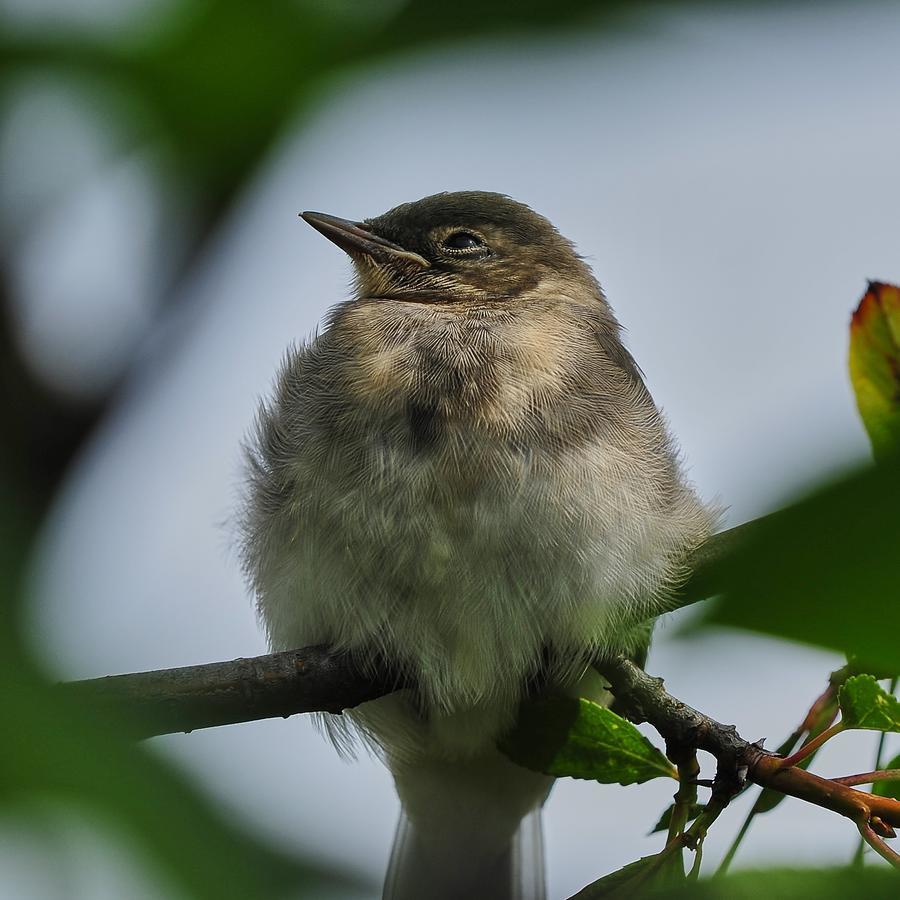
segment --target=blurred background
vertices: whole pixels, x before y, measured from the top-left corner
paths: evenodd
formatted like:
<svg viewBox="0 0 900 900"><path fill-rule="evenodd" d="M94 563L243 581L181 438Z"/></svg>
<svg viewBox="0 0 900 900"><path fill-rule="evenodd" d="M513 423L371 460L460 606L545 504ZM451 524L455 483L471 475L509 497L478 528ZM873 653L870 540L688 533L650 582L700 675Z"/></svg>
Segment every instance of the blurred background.
<svg viewBox="0 0 900 900"><path fill-rule="evenodd" d="M376 760L341 761L302 716L161 738L120 759L136 767L100 813L75 774L58 786L59 759L72 758L60 722L41 706L45 681L192 664L266 652L233 551L232 515L240 483L240 443L287 344L312 334L328 308L348 295L349 264L342 254L296 218L304 208L360 219L436 191L472 188L506 192L549 217L588 256L677 435L700 493L727 506L728 525L755 517L869 453L846 376L847 324L868 277L900 282L900 115L900 7L897 3L498 3L383 0L89 0L0 0L0 263L3 430L0 469L6 724L22 739L8 771L26 771L36 790L13 795L0 765L0 898L187 897L198 831L240 824L240 844L301 862L309 879L351 873L339 895L377 897L398 809L388 775ZM675 622L661 627L648 666L679 697L773 746L793 729L840 659L808 648L737 634L679 639ZM601 874L660 848L660 836L646 837L672 792L659 781L630 789L568 781L555 788L546 814L550 897L564 898ZM850 861L857 841L844 821L790 800L755 824L737 860L742 865ZM196 818L178 853L128 823L123 797L138 783ZM845 774L873 755L875 735L845 735L828 746L816 766L824 774ZM735 802L709 836L707 859L720 858L753 797ZM105 756L92 785L121 783ZM23 671L36 699L14 705ZM32 717L49 739L27 738ZM91 734L76 752L92 757Z"/></svg>

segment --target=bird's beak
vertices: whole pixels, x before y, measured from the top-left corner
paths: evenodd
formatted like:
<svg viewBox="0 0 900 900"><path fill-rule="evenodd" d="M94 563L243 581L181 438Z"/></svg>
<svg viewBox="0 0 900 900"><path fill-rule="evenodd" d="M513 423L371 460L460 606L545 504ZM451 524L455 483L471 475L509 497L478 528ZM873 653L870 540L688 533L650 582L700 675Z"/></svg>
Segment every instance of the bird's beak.
<svg viewBox="0 0 900 900"><path fill-rule="evenodd" d="M381 237L366 228L363 224L323 213L306 211L300 214L304 220L339 247L352 256L364 255L383 263L411 262L423 268L429 267L430 263L423 257Z"/></svg>

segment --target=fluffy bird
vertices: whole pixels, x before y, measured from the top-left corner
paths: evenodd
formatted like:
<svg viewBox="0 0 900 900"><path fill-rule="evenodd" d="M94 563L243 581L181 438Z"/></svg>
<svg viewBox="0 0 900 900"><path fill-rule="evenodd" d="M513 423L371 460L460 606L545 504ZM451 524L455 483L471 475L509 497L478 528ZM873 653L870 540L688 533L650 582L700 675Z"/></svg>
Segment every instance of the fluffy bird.
<svg viewBox="0 0 900 900"><path fill-rule="evenodd" d="M708 536L713 518L686 481L666 426L621 338L619 325L589 267L549 221L506 195L474 191L432 195L361 222L308 211L302 218L351 256L355 272L354 296L333 308L320 334L288 352L248 447L249 471L243 517L243 558L273 650L321 643L346 650L363 666L388 666L416 686L363 705L341 717L325 717L325 727L340 746L359 738L377 747L393 774L403 809L383 892L388 900L538 900L545 895L539 815L552 779L515 766L496 750L497 739L513 725L520 702L535 686L580 692L597 690L585 673L597 653L634 652L648 639L647 621L664 610L691 551Z"/></svg>

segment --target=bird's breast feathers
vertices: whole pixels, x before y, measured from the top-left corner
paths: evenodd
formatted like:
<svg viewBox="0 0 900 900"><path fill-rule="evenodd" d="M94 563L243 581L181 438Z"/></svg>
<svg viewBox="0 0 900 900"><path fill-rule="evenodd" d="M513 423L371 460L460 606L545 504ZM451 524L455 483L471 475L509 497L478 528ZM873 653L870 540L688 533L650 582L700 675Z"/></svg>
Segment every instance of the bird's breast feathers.
<svg viewBox="0 0 900 900"><path fill-rule="evenodd" d="M621 645L623 629L660 609L688 548L702 539L708 527L707 513L679 478L663 426L644 388L607 358L587 327L568 326L557 316L462 313L412 304L394 309L348 305L324 335L286 361L276 402L262 414L254 455L254 485L248 500L246 557L274 647L326 642L386 656L407 666L423 688L426 704L448 710L517 693L547 646L562 659L581 659L592 649ZM630 392L631 414L611 414L609 392Z"/></svg>

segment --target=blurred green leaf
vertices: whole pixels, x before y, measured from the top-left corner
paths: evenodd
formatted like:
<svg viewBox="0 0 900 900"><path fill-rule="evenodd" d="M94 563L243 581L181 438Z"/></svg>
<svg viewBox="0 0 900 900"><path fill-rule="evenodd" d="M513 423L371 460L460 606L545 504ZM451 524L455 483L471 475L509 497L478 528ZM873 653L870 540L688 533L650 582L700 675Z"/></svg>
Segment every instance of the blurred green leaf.
<svg viewBox="0 0 900 900"><path fill-rule="evenodd" d="M657 777L678 777L674 767L630 722L605 707L588 700L560 696L528 702L522 705L515 729L504 738L500 745L501 750L515 762L530 769L559 777L571 777L625 785L644 782Z"/></svg>
<svg viewBox="0 0 900 900"><path fill-rule="evenodd" d="M886 780L874 782L872 789L872 793L881 796L900 800L900 779L889 779ZM886 764L883 768L888 770L895 769L900 769L900 754L898 754Z"/></svg>
<svg viewBox="0 0 900 900"><path fill-rule="evenodd" d="M876 458L880 459L900 448L900 287L878 282L870 282L868 289L853 315L850 330L849 369L859 411L871 441Z"/></svg>
<svg viewBox="0 0 900 900"><path fill-rule="evenodd" d="M276 137L302 113L309 111L329 81L342 72L405 53L416 53L455 41L486 36L507 39L574 26L598 29L627 21L632 27L658 18L623 0L528 0L513 4L496 0L459 0L450 8L428 0L376 0L355 3L320 0L268 0L264 3L246 3L239 0L175 0L155 6L139 28L108 31L94 36L88 32L18 31L8 25L0 31L0 79L43 68L114 87L126 101L117 114L129 128L134 144L162 146L183 191L191 193L198 208L197 223L202 233L247 180Z"/></svg>
<svg viewBox="0 0 900 900"><path fill-rule="evenodd" d="M19 607L10 600L18 592L23 555L19 538L30 529L15 492L6 489L0 509L0 670L0 720L6 725L0 745L0 809L12 813L28 809L32 801L50 801L73 809L88 820L99 819L110 824L186 896L203 900L245 900L257 897L324 897L338 887L348 888L352 881L320 867L271 849L234 823L173 766L159 758L150 748L130 741L128 724L76 705L44 676L23 647L16 618Z"/></svg>
<svg viewBox="0 0 900 900"><path fill-rule="evenodd" d="M895 900L900 894L900 874L882 867L820 868L801 870L782 869L739 872L724 878L706 879L660 890L649 891L631 896L670 900L767 900L854 900L859 897L868 900Z"/></svg>
<svg viewBox="0 0 900 900"><path fill-rule="evenodd" d="M892 678L895 674L894 670L884 666L878 666L858 655L851 653L847 655L847 667L849 674L869 674L880 680Z"/></svg>
<svg viewBox="0 0 900 900"><path fill-rule="evenodd" d="M594 20L627 7L624 1L599 3L592 0L564 0L551 5L535 0L514 4L460 0L451 10L428 1L347 3L270 0L264 3L244 3L239 0L182 0L161 5L143 29L105 34L0 31L0 78L38 67L49 67L114 85L129 101L123 112L136 144L162 144L184 188L191 190L209 215L218 212L248 178L274 139L312 100L331 76L343 70L407 51L421 52L430 45L492 33L506 35Z"/></svg>
<svg viewBox="0 0 900 900"><path fill-rule="evenodd" d="M851 677L840 687L839 700L842 716L841 723L845 728L875 730L885 732L900 732L900 701L894 696L883 690L873 676L864 674Z"/></svg>
<svg viewBox="0 0 900 900"><path fill-rule="evenodd" d="M349 883L322 869L270 849L233 824L180 773L145 747L134 745L119 733L116 723L68 704L24 659L5 650L0 669L0 719L15 726L7 729L0 745L0 800L19 804L30 797L52 799L74 807L89 817L98 816L112 823L191 898L245 900L249 897L325 896L328 888Z"/></svg>
<svg viewBox="0 0 900 900"><path fill-rule="evenodd" d="M739 542L734 542L720 558L708 564L705 576L718 586L722 596L711 602L688 630L714 625L725 625L854 653L891 672L900 672L900 603L898 599L900 547L900 462L895 456L886 464L859 470L762 520Z"/></svg>

